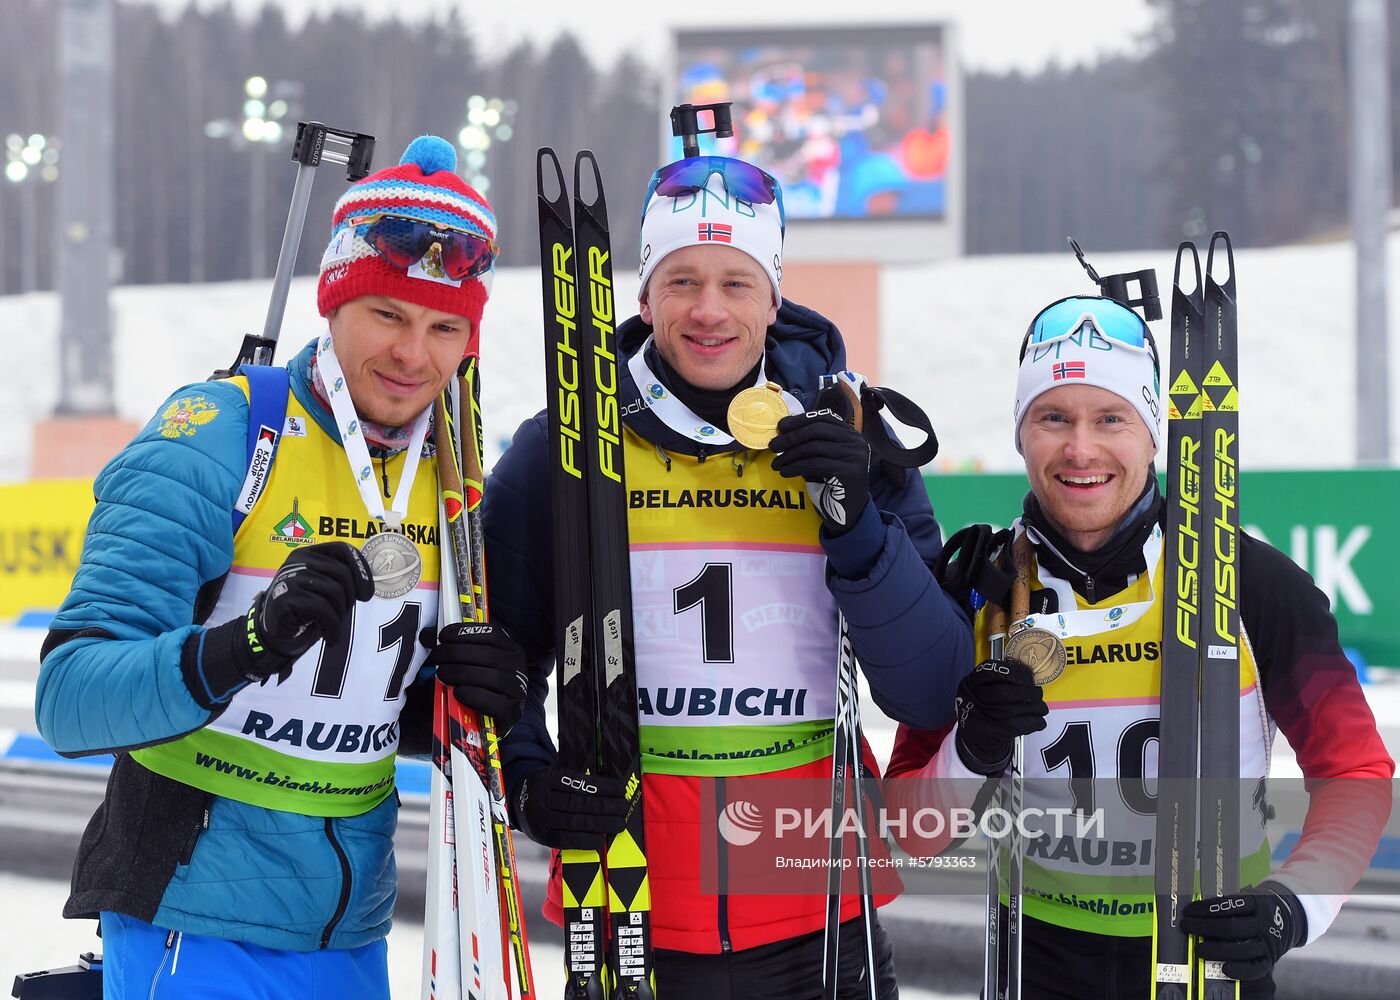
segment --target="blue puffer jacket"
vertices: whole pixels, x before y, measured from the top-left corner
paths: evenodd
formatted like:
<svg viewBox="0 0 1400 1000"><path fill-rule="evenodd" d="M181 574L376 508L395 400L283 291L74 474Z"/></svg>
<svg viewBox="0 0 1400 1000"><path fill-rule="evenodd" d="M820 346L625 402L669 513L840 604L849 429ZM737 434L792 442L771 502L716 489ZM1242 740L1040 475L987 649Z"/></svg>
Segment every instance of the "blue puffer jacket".
<svg viewBox="0 0 1400 1000"><path fill-rule="evenodd" d="M828 586L848 623L850 637L876 702L892 719L918 727L931 720L952 721L955 689L972 664L971 626L955 601L943 592L930 571L941 550L941 534L921 478L913 473L881 466L870 482L871 503L853 528L835 539L822 530L821 543L829 559ZM484 504L486 553L491 572L492 616L522 642L533 661L525 715L502 742L502 757L512 804L521 778L557 758L543 712L553 657L552 539L546 418L543 413L522 424L488 481ZM765 351L766 374L809 406L816 401L819 376L845 369L845 347L835 326L814 311L785 300L768 332ZM669 428L646 407L629 407L640 395L625 361L640 349L652 330L636 317L617 328L621 360L619 392L627 426L663 450L692 455L743 450L739 443L719 449L697 443Z"/></svg>
<svg viewBox="0 0 1400 1000"><path fill-rule="evenodd" d="M397 817L397 796L358 816L334 819L269 810L209 794L147 771L123 752L176 738L206 725L223 706L191 693L190 649L199 650L200 622L212 607L233 559L232 509L247 468L248 403L240 388L225 381L183 387L171 400L201 395L218 413L191 434L163 436L165 406L95 480L96 508L90 521L79 568L45 643L35 713L42 736L63 756L117 753L106 797L84 835L64 916L89 916L103 910L120 911L170 929L292 950L357 947L386 936L397 885L392 843ZM292 390L326 433L340 440L330 415L317 402L306 382L310 345L288 365ZM404 714L428 701L418 694Z"/></svg>

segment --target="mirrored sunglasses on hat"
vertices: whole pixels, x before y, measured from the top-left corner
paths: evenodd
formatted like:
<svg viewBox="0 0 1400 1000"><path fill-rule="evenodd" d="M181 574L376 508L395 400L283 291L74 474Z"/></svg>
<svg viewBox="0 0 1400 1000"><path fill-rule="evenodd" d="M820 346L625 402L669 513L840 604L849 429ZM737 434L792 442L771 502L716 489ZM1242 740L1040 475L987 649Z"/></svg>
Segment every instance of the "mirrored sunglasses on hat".
<svg viewBox="0 0 1400 1000"><path fill-rule="evenodd" d="M394 266L406 270L424 258L436 244L446 276L458 281L479 276L491 269L500 251L499 245L493 240L476 233L406 216L383 214L352 221L360 235L372 249Z"/></svg>
<svg viewBox="0 0 1400 1000"><path fill-rule="evenodd" d="M1076 336L1087 323L1098 336L1128 350L1150 354L1155 369L1161 371L1155 342L1146 323L1138 313L1114 299L1098 296L1069 296L1048 305L1033 318L1021 345L1019 360L1024 360L1027 350L1032 346L1047 345Z"/></svg>
<svg viewBox="0 0 1400 1000"><path fill-rule="evenodd" d="M749 162L729 157L711 155L686 158L666 165L655 171L650 181L644 201L643 213L654 194L672 198L694 193L704 188L713 174L719 173L728 193L740 200L754 204L777 204L781 225L785 232L785 214L780 183L770 174Z"/></svg>

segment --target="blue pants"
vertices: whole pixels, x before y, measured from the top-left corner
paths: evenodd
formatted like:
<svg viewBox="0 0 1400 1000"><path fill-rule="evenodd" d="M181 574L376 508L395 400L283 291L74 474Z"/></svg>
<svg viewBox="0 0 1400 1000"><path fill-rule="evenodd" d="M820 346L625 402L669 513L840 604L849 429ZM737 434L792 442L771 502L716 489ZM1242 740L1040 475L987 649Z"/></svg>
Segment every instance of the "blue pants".
<svg viewBox="0 0 1400 1000"><path fill-rule="evenodd" d="M305 952L275 950L218 938L174 932L119 913L102 912L103 1000L350 1000L390 1000L386 944L384 940L352 949Z"/></svg>

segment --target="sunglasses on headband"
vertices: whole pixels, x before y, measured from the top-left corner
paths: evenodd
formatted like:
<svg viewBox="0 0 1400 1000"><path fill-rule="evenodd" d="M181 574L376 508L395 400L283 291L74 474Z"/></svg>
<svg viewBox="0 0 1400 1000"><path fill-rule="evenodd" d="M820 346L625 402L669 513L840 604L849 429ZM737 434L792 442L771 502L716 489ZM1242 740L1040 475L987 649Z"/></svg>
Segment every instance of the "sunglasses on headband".
<svg viewBox="0 0 1400 1000"><path fill-rule="evenodd" d="M1113 299L1099 296L1069 296L1048 305L1034 317L1023 340L1018 361L1023 360L1029 348L1052 344L1078 335L1086 323L1092 327L1091 337L1095 335L1127 350L1150 354L1156 371L1160 374L1160 364L1156 346L1146 322L1132 309Z"/></svg>
<svg viewBox="0 0 1400 1000"><path fill-rule="evenodd" d="M644 202L644 210L654 194L673 198L686 194L692 194L704 188L713 174L719 173L727 191L737 199L754 204L777 204L781 224L785 231L785 213L780 185L774 177L753 164L734 158L713 155L686 158L666 165L655 171L649 184Z"/></svg>
<svg viewBox="0 0 1400 1000"><path fill-rule="evenodd" d="M478 276L491 269L501 249L495 241L478 234L428 221L401 216L383 214L353 221L359 233L369 246L395 267L406 270L426 256L434 246L438 246L443 269L448 277L458 281Z"/></svg>

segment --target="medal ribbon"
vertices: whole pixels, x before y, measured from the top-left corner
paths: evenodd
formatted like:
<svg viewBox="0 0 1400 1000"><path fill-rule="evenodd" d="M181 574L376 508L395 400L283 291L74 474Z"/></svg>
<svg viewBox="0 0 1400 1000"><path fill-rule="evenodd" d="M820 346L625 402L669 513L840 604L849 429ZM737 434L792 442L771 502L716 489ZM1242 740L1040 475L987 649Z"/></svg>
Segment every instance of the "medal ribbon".
<svg viewBox="0 0 1400 1000"><path fill-rule="evenodd" d="M1156 596L1152 580L1162 553L1163 535L1161 528L1157 525L1144 543L1143 550L1150 597L1144 601L1123 603L1107 610L1102 607L1078 611L1074 591L1068 582L1052 578L1041 578L1041 585L1057 593L1059 607L1073 610L1028 615L1023 621L1026 626L1044 629L1063 639L1094 635L1106 631L1105 622L1109 622L1109 629L1124 627L1137 621L1151 608ZM1046 543L1040 534L1017 519L1014 526L1018 535L1024 533L1035 543ZM1113 612L1120 612L1116 618L1107 619Z"/></svg>
<svg viewBox="0 0 1400 1000"><path fill-rule="evenodd" d="M723 446L734 443L735 439L723 430L706 423L663 385L644 360L645 353L655 340L654 333L628 361L628 367L638 389L643 406L652 410L667 427L698 443ZM792 394L783 389L782 396L791 413L802 413L805 409ZM766 356L761 358L754 387L762 387L767 385Z"/></svg>
<svg viewBox="0 0 1400 1000"><path fill-rule="evenodd" d="M335 353L331 335L325 334L318 341L317 360L323 374L326 392L352 474L369 514L392 530L399 530L407 513L413 483L418 472L421 454L426 437L432 406L426 407L412 425L405 451L406 457L399 484L387 510L374 477L371 458L343 372Z"/></svg>

